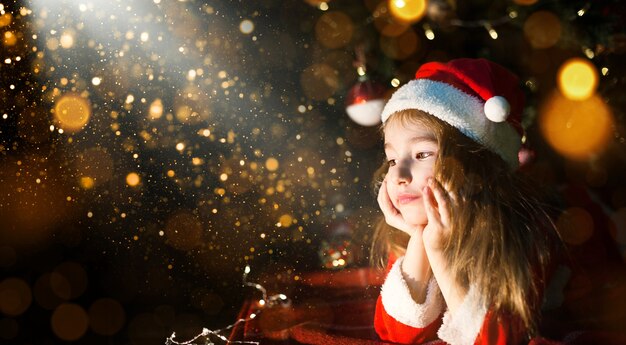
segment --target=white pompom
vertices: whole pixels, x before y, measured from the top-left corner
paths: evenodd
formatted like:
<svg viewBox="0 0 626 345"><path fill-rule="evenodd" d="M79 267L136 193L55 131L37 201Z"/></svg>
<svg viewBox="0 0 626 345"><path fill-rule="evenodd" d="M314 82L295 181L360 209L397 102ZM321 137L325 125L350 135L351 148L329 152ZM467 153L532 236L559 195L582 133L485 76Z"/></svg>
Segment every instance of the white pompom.
<svg viewBox="0 0 626 345"><path fill-rule="evenodd" d="M494 122L502 122L506 120L510 112L510 106L508 102L504 97L500 96L494 96L487 100L484 106L484 110L486 117L490 120Z"/></svg>

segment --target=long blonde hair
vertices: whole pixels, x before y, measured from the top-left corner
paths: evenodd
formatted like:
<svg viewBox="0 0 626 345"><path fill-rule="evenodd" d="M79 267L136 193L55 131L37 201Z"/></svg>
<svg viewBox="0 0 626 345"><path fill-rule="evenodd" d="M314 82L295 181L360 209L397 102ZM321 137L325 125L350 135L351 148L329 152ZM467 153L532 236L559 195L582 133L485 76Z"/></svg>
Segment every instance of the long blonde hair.
<svg viewBox="0 0 626 345"><path fill-rule="evenodd" d="M501 313L518 315L529 333L534 333L545 280L545 272L552 249L558 242L558 235L534 188L518 173L514 172L499 156L439 119L417 110L404 110L393 115L385 123L400 121L402 125L421 124L431 129L438 143L439 149L434 174L435 178L457 196L456 201L451 210L451 234L444 246L445 257L458 283L467 288L471 282L492 305L488 306ZM388 226L382 218L374 233L370 259L376 265L384 265L390 252L398 257L404 254L409 235ZM375 189L379 186L387 170L386 163L375 173Z"/></svg>

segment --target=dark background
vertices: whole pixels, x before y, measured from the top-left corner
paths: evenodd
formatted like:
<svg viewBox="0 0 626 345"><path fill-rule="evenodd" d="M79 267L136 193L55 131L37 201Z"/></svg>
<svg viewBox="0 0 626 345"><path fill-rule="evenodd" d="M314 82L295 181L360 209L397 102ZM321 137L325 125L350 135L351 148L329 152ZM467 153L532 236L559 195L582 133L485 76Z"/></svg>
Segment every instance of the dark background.
<svg viewBox="0 0 626 345"><path fill-rule="evenodd" d="M241 284L244 266L251 265L250 281L298 280L307 272L367 265L370 233L378 215L371 180L382 159L380 137L376 127L361 127L350 120L345 112L345 95L359 81L354 62L361 51L370 76L390 90L407 81L422 62L460 57L487 57L518 73L529 97L525 123L535 158L527 170L541 182L537 187L556 194L564 185L575 185L588 190L614 224L594 231L609 233L623 256L626 241L626 209L624 111L625 12L619 1L518 1L431 1L431 12L418 22L404 25L404 34L390 38L383 33L389 22L380 18L381 1L329 1L326 7L319 1L98 1L4 1L0 30L2 37L0 76L0 313L0 340L12 344L54 344L69 341L88 344L161 344L175 330L181 342L199 333L203 326L214 329L233 323L244 298L258 298L258 292ZM613 124L606 146L578 160L567 159L549 146L537 127L542 105L556 86L557 70L570 57L580 57L609 72L600 76L597 94L610 107ZM60 132L54 116L55 104L67 94L89 99L91 118L80 130ZM541 48L532 45L522 29L527 18L541 10L552 12L561 25L561 34L555 44ZM345 266L333 268L330 252L344 250ZM150 116L150 105L158 99L164 107L159 117ZM246 19L255 24L252 33L242 33L239 26ZM129 173L136 173L141 181L133 187L125 179ZM434 41L424 38L427 23L436 35ZM483 24L491 24L499 35L493 40ZM338 12L346 15L332 20L324 15Z"/></svg>

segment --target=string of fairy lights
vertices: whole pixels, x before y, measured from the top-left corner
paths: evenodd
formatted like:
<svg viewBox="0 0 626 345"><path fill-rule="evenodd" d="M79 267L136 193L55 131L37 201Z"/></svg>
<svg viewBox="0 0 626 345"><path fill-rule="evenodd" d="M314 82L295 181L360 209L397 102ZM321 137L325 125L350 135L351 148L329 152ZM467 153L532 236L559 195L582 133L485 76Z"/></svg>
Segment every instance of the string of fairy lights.
<svg viewBox="0 0 626 345"><path fill-rule="evenodd" d="M247 278L251 270L250 266L246 264L242 278L243 285L252 287L261 292L262 298L258 300L259 309L245 318L238 319L233 323L221 329L213 330L207 328L203 328L201 333L187 341L179 342L175 340L176 334L174 331L170 337L165 340L165 345L201 345L195 342L199 339L205 339L204 345L209 344L213 344L211 337L215 337L225 344L247 344L256 345L261 344L257 341L241 340L229 340L223 333L234 328L238 325L255 319L264 309L274 307L279 305L284 307L290 305L290 300L285 294L281 293L268 296L267 289L261 284L253 282L249 282Z"/></svg>

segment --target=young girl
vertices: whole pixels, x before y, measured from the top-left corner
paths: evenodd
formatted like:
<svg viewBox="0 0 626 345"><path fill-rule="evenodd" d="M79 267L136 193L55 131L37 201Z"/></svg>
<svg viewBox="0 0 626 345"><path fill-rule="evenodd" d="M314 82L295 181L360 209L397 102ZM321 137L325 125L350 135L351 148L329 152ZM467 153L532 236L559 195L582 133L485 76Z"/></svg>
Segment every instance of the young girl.
<svg viewBox="0 0 626 345"><path fill-rule="evenodd" d="M538 312L542 302L549 256L559 239L549 218L534 195L534 190L516 173L521 137L520 121L524 98L516 77L502 67L484 59L458 59L445 64L434 62L422 65L414 79L396 91L386 105L382 115L386 161L385 173L377 200L385 218L376 231L372 248L373 259L387 264L388 273L376 306L375 328L382 340L407 344L441 340L451 344L515 344L528 341L536 332Z"/></svg>

